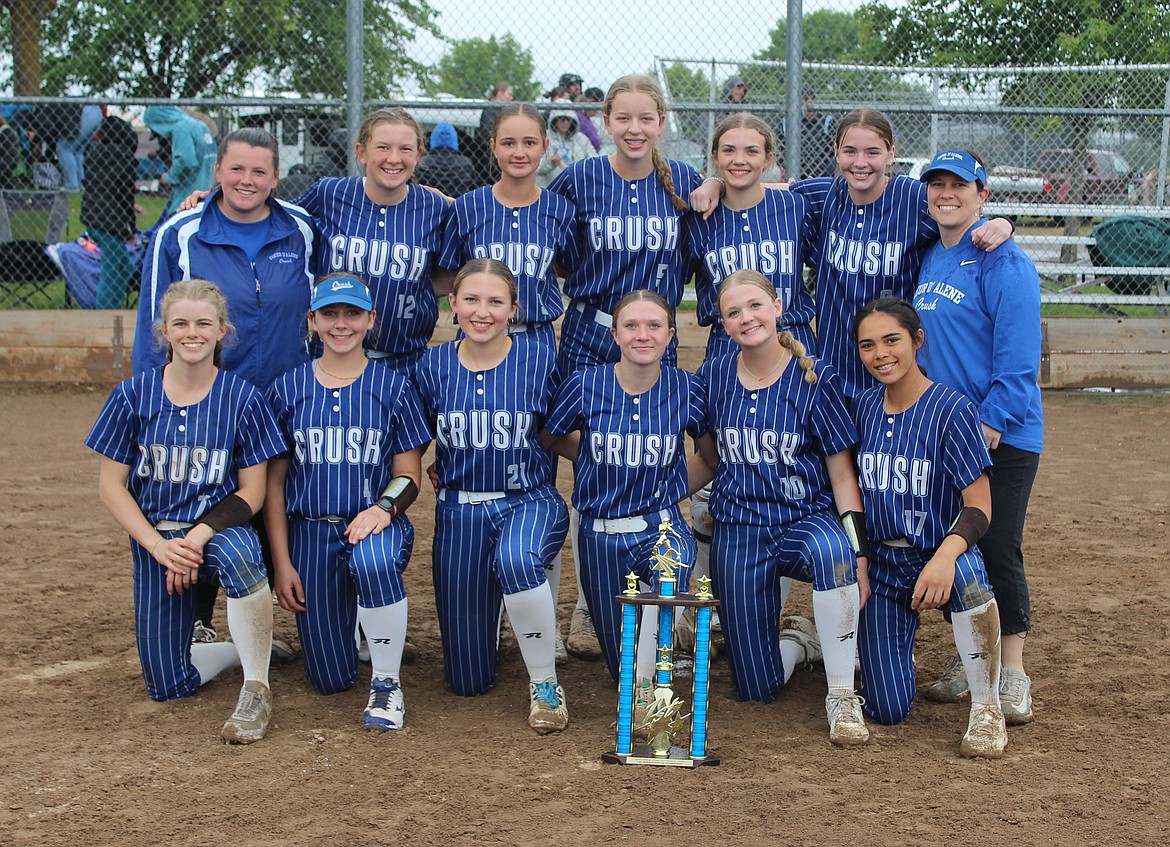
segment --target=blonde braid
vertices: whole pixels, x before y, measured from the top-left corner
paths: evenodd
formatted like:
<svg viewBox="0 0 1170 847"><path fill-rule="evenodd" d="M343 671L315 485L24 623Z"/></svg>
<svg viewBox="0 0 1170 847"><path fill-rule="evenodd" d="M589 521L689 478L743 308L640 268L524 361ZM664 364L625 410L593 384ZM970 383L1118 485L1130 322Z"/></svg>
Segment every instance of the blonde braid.
<svg viewBox="0 0 1170 847"><path fill-rule="evenodd" d="M670 195L675 210L681 213L689 210L688 204L676 193L670 168L669 163L661 154L656 145L652 152L652 161L656 173L663 186Z"/></svg>
<svg viewBox="0 0 1170 847"><path fill-rule="evenodd" d="M813 369L814 362L812 358L808 356L807 351L803 343L796 339L790 331L784 330L779 335L779 340L782 346L790 350L797 360L804 372L804 379L809 384L815 384L819 378Z"/></svg>

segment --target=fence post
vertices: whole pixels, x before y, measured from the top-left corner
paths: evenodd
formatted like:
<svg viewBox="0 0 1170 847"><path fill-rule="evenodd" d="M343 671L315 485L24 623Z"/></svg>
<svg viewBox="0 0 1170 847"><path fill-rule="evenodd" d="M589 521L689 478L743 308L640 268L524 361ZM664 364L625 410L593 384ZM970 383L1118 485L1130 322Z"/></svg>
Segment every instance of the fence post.
<svg viewBox="0 0 1170 847"><path fill-rule="evenodd" d="M361 124L364 105L364 48L363 41L364 19L364 0L346 0L346 71L347 75L346 98L349 170L351 174L359 174L354 143L357 139Z"/></svg>
<svg viewBox="0 0 1170 847"><path fill-rule="evenodd" d="M787 38L785 64L786 75L785 128L783 143L785 147L785 165L788 177L800 179L801 173L801 124L800 95L803 61L802 0L787 0Z"/></svg>

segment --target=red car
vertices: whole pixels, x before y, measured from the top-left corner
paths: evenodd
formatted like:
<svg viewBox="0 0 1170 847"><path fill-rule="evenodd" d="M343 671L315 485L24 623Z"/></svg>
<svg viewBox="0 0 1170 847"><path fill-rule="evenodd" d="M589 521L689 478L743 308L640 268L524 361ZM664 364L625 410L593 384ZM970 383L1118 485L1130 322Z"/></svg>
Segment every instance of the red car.
<svg viewBox="0 0 1170 847"><path fill-rule="evenodd" d="M1134 174L1122 156L1112 151L1100 150L1090 150L1086 152L1085 175L1082 201L1088 203L1122 204L1127 201L1140 182L1139 176ZM1035 169L1049 181L1052 187L1049 199L1059 202L1070 202L1070 178L1073 150L1065 148L1044 151L1037 160Z"/></svg>

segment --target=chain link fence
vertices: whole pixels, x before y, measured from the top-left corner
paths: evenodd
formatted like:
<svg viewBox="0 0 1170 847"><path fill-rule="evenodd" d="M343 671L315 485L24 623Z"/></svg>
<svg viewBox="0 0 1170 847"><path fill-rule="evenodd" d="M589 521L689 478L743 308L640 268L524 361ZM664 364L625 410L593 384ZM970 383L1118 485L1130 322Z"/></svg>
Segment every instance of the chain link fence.
<svg viewBox="0 0 1170 847"><path fill-rule="evenodd" d="M633 7L610 0L566 6L468 0L351 0L341 5L313 0L276 0L261 7L236 0L205 2L3 0L0 27L0 223L0 308L89 306L85 290L68 284L72 264L93 266L97 246L84 241L82 198L88 190L97 148L93 134L103 115L123 116L137 134L135 184L144 232L165 213L172 150L143 120L147 107L180 107L201 120L212 138L244 125L266 126L281 143L281 196L293 198L317 176L350 172L355 129L364 111L385 104L405 105L428 130L441 121L455 126L461 147L490 179L480 116L501 83L517 101L598 97L617 76L640 71L657 76L670 102L667 154L706 170L713 126L727 111L754 110L774 125L783 148L773 178L830 171L834 121L857 106L876 106L890 115L898 134L895 170L915 176L934 151L954 145L977 150L989 165L992 211L1017 218L1017 237L1041 267L1048 310L1060 313L1165 313L1170 211L1170 7L1159 0L1015 3L1009 15L998 0L965 3L961 24L945 0L777 7L762 3L734 9L710 0L655 0ZM1118 252L1113 237L1097 238L1100 221L1133 214L1154 222ZM581 102L575 108L596 116L597 103Z"/></svg>

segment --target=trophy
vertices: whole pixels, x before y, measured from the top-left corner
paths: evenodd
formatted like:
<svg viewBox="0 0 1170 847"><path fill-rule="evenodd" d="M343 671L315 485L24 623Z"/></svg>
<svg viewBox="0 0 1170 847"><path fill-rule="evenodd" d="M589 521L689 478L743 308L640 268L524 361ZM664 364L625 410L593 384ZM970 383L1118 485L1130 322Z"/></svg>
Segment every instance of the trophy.
<svg viewBox="0 0 1170 847"><path fill-rule="evenodd" d="M680 563L679 537L668 520L663 520L651 559L652 568L659 573L658 592L637 592L637 575L630 573L626 576L627 589L615 598L622 607L622 617L617 734L616 750L602 754L603 761L631 764L686 767L695 768L704 765L719 765L720 759L707 752L711 616L718 603L710 592L710 578L699 579L697 594L677 593L676 572ZM691 714L683 714L685 703L676 696L673 688L674 612L678 606L695 607L696 622ZM635 671L640 610L647 606L658 607L657 657L652 698L649 702L635 703ZM674 740L685 735L689 723L689 737L686 747L676 746ZM644 746L635 747L635 734L647 739Z"/></svg>

